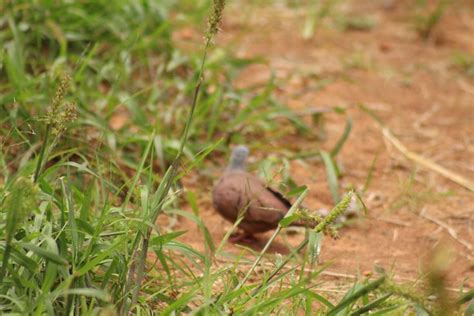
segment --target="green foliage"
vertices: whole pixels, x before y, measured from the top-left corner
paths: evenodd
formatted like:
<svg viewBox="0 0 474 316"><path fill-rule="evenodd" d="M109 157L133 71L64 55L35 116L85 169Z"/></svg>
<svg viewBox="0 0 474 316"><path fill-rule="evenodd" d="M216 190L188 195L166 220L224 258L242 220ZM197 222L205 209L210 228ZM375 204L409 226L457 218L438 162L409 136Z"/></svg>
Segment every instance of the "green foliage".
<svg viewBox="0 0 474 316"><path fill-rule="evenodd" d="M474 77L474 55L472 54L461 52L457 52L453 54L451 58L453 66L455 67L467 76Z"/></svg>
<svg viewBox="0 0 474 316"><path fill-rule="evenodd" d="M332 221L347 208L351 193L344 198L298 248L263 271L260 284L254 283L255 271L266 265L266 251L286 223L282 224L255 259L231 256L228 264L216 264L216 258L230 258L223 249L229 234L217 246L200 215L195 193L187 192L187 200L194 212L183 211L180 180L190 169L202 166L205 157L213 151L226 152L226 143L266 133L298 133L304 138L313 130L273 96L276 86L272 79L261 92L234 89L232 82L242 69L255 61L235 58L222 49L210 47L210 39L215 35L224 7L224 1L200 1L153 0L19 1L0 2L0 38L4 44L0 51L0 171L0 314L94 315L171 313L220 314L297 314L304 310L308 314L354 315L371 311L381 314L412 305L412 300L387 286L387 277L357 282L340 301L321 295L315 281L323 269L314 269L306 275L304 265L316 258L321 244L321 233L328 230ZM212 12L204 50L186 52L173 42L172 31L179 23L203 22L207 11ZM158 216L184 216L196 223L203 236L206 251L199 251L178 240L185 232L156 224ZM327 167L335 201L339 200L336 158L351 132L352 121L348 119L345 131L330 153L320 153ZM286 182L292 195L300 195L292 213L303 200L306 188L296 186L287 173ZM293 130L280 131L282 119L288 121ZM458 304L465 304L472 296L464 295ZM297 251L306 248L310 254L301 257ZM196 46L202 44L200 35Z"/></svg>
<svg viewBox="0 0 474 316"><path fill-rule="evenodd" d="M376 21L372 17L366 16L354 16L346 15L348 16L340 15L337 20L337 24L341 30L346 31L368 31L372 29L377 25Z"/></svg>
<svg viewBox="0 0 474 316"><path fill-rule="evenodd" d="M420 209L426 204L435 202L440 199L444 197L453 195L453 192L449 191L441 192L436 191L431 188L418 189L416 185L416 178L417 170L415 169L411 174L409 178L405 180L400 182L400 191L393 199L389 205L389 210L395 210L407 207L410 211L415 211Z"/></svg>
<svg viewBox="0 0 474 316"><path fill-rule="evenodd" d="M302 33L302 38L308 39L312 37L319 26L320 26L324 19L332 15L334 9L341 0L322 0L318 1L311 2L311 6L307 9L309 13L304 22L304 27Z"/></svg>
<svg viewBox="0 0 474 316"><path fill-rule="evenodd" d="M416 13L414 21L416 30L420 36L425 39L429 38L432 33L434 29L440 22L442 17L451 1L452 0L437 0L435 7L432 9L429 8L429 2L425 0L419 0L415 3L417 3Z"/></svg>

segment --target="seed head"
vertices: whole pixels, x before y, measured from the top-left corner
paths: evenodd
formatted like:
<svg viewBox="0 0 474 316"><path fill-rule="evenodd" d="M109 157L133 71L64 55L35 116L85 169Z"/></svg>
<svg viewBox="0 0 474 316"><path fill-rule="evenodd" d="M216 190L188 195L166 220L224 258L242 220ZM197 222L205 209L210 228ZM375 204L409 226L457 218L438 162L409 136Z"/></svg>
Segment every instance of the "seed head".
<svg viewBox="0 0 474 316"><path fill-rule="evenodd" d="M333 234L332 232L328 231L329 228L332 223L341 215L346 211L349 206L353 196L354 192L350 190L344 197L331 211L314 229L317 233L324 232L328 232L329 234Z"/></svg>
<svg viewBox="0 0 474 316"><path fill-rule="evenodd" d="M225 6L225 0L214 0L213 3L213 12L210 14L208 22L209 28L206 36L207 40L210 40L213 36L217 34L219 29L219 25L221 21L222 17L222 13Z"/></svg>
<svg viewBox="0 0 474 316"><path fill-rule="evenodd" d="M51 106L49 106L47 110L47 114L45 119L46 123L52 127L52 131L55 135L59 135L66 130L67 123L69 123L77 119L77 108L75 104L71 103L64 103L64 97L70 84L71 78L67 74L61 81L58 87L55 95L52 101Z"/></svg>

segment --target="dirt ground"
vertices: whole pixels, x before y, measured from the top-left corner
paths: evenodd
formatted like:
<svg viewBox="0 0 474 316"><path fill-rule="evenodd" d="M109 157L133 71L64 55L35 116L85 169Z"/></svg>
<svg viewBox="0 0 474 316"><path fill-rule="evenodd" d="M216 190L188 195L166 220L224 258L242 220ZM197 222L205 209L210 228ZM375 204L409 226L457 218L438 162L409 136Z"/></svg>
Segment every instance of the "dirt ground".
<svg viewBox="0 0 474 316"><path fill-rule="evenodd" d="M372 109L408 149L470 180L474 181L474 79L453 66L452 57L455 52L474 54L474 2L464 1L450 6L428 40L420 39L411 22L413 14L411 1L359 1L344 1L337 9L348 16L366 15L377 22L370 30L339 30L326 24L316 30L311 38L305 40L301 35L306 14L302 9L286 7L275 3L257 6L246 1L228 4L218 45L231 45L239 57L264 56L268 63L249 67L235 83L239 87L256 87L265 85L273 70L279 83L278 98L296 111L300 111L337 106L345 108L355 124L349 138L337 159L344 168L343 185L353 184L359 188L363 185L373 160L377 156L372 181L365 196L369 214L341 231L339 240L324 239L321 263L332 263L327 270L336 275L356 276L370 273L378 265L402 280L415 280L421 276L425 264L436 245L442 243L451 249L450 286L474 288L474 194L437 173L417 165L403 155L385 139L376 122L355 105L362 103ZM322 207L332 208L332 201L326 180L324 164L310 159L303 162L291 161L292 176L297 183L306 185L311 189L305 203L315 208ZM254 160L264 157L272 151L281 153L280 146L291 143L292 152L332 148L344 129L345 116L330 113L326 115L327 139L318 144L290 135L282 139L268 140L270 146L263 152L251 152ZM216 214L211 206L209 185L201 196L199 210L217 244L231 226ZM190 231L181 239L197 248L204 248L197 225L181 217L177 228ZM284 240L278 237L268 254L288 253ZM260 235L257 244L247 246L259 251L270 234ZM285 236L294 246L304 237L301 233ZM243 251L241 246L229 245L227 249L235 254ZM190 177L186 181L192 188L194 179Z"/></svg>

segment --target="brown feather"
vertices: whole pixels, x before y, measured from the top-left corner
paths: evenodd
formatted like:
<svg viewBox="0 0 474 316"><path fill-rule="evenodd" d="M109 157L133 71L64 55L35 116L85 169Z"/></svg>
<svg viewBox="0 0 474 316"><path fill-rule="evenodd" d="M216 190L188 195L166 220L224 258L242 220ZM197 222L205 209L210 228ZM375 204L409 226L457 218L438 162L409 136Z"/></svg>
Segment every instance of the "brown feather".
<svg viewBox="0 0 474 316"><path fill-rule="evenodd" d="M213 204L216 211L229 221L235 222L241 212L245 212L243 219L238 226L248 233L252 234L267 231L275 228L289 209L288 203L286 203L271 191L267 189L263 183L257 178L250 174L243 171L227 171L221 178L213 189Z"/></svg>
<svg viewBox="0 0 474 316"><path fill-rule="evenodd" d="M239 226L243 230L249 235L264 232L276 228L279 222L288 212L292 205L281 193L265 186L261 180L254 176L244 171L238 170L231 170L224 173L213 189L213 205L217 212L230 222L235 222L241 212L245 212ZM294 226L301 226L306 227L312 225L298 221L291 224Z"/></svg>

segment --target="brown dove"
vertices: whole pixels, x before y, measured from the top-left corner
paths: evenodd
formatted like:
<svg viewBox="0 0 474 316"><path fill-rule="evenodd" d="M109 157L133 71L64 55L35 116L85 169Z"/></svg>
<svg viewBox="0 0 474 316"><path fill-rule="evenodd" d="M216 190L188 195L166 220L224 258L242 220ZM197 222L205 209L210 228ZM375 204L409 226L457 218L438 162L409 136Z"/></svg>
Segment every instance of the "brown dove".
<svg viewBox="0 0 474 316"><path fill-rule="evenodd" d="M251 239L254 234L268 231L276 228L279 222L291 208L292 204L279 193L269 188L259 179L246 171L246 161L249 151L246 146L240 145L233 149L228 167L215 186L212 193L213 205L216 211L227 220L233 223L237 220L240 214L243 214L243 218L238 227L243 231L242 235L234 236L231 241L235 242L246 239ZM306 223L294 222L291 226L306 226Z"/></svg>

